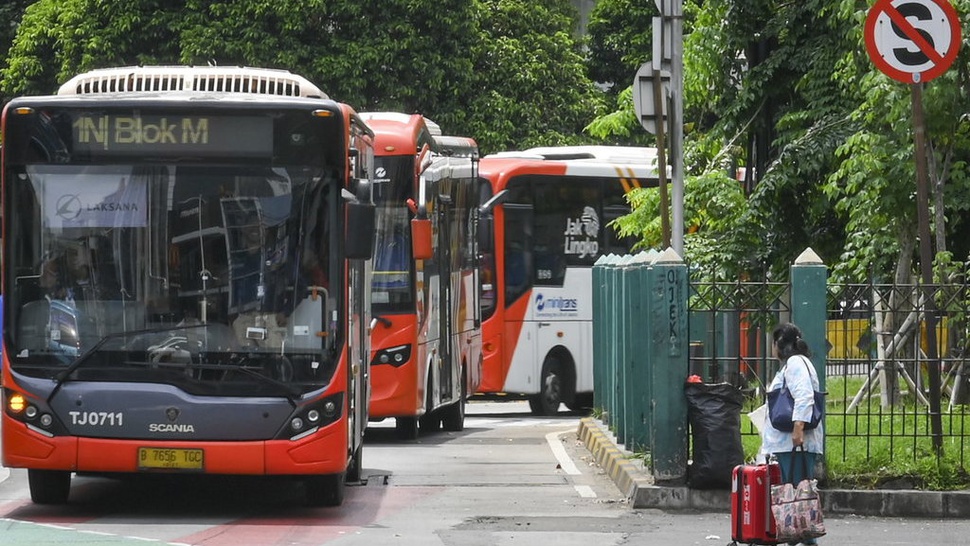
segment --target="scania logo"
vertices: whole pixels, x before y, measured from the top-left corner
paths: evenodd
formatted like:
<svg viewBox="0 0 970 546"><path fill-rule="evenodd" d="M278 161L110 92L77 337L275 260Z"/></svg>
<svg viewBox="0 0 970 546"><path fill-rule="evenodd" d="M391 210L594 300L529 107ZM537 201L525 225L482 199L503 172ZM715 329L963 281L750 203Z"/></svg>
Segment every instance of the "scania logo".
<svg viewBox="0 0 970 546"><path fill-rule="evenodd" d="M166 432L195 433L194 426L190 424L178 424L156 423L151 423L149 426L149 432L157 433L160 432Z"/></svg>
<svg viewBox="0 0 970 546"><path fill-rule="evenodd" d="M176 422L180 414L180 410L175 407L170 407L165 410L166 416L170 422Z"/></svg>

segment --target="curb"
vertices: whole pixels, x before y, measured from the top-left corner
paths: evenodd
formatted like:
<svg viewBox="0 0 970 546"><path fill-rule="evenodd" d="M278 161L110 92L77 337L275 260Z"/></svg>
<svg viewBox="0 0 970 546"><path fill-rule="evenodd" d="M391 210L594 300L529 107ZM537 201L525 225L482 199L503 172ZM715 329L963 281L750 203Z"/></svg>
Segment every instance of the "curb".
<svg viewBox="0 0 970 546"><path fill-rule="evenodd" d="M658 486L643 467L630 459L629 454L616 444L615 438L603 423L590 417L580 419L577 434L597 463L609 476L634 509L693 510L707 512L731 512L730 492L725 490L700 490L682 486ZM943 519L970 519L970 491L872 490L831 490L821 489L825 514Z"/></svg>

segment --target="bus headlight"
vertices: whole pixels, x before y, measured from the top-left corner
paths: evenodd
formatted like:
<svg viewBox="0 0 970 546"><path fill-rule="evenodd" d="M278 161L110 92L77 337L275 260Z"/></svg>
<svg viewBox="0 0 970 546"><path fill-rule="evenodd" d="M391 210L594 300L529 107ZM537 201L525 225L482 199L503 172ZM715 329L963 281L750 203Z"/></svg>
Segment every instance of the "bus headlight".
<svg viewBox="0 0 970 546"><path fill-rule="evenodd" d="M394 347L388 348L377 351L372 361L372 365L385 364L389 364L395 367L400 367L409 361L412 352L410 345L402 345Z"/></svg>
<svg viewBox="0 0 970 546"><path fill-rule="evenodd" d="M338 393L312 402L306 405L297 408L289 415L287 423L278 434L277 438L295 441L313 434L339 420L342 414L344 393Z"/></svg>

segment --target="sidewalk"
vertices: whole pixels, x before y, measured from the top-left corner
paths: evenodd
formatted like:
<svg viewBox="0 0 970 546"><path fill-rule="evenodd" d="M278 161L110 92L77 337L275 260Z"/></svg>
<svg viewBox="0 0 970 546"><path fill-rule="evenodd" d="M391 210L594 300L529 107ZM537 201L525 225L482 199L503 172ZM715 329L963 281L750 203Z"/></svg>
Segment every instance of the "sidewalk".
<svg viewBox="0 0 970 546"><path fill-rule="evenodd" d="M694 490L684 486L655 486L652 477L640 464L630 459L630 453L617 443L615 437L602 422L590 416L580 420L578 435L595 460L608 474L620 490L625 493L633 508L653 508L669 510L696 510L706 512L730 512L730 492L726 490ZM864 490L834 490L822 489L821 493L825 514L833 514L940 519L945 518L970 518L970 491Z"/></svg>

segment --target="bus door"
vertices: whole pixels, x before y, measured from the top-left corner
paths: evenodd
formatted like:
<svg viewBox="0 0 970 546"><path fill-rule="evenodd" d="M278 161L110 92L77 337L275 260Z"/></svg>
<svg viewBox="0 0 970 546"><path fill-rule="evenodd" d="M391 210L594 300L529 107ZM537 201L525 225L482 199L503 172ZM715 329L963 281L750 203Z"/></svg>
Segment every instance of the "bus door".
<svg viewBox="0 0 970 546"><path fill-rule="evenodd" d="M439 280L438 316L439 334L438 352L439 351L437 383L440 399L450 398L451 387L453 379L454 335L453 290L453 261L455 257L452 252L452 229L453 205L450 196L442 193L438 196L436 211L438 227L438 238L436 252L436 258Z"/></svg>
<svg viewBox="0 0 970 546"><path fill-rule="evenodd" d="M531 296L534 283L534 207L530 204L506 202L502 207L504 219L502 231L504 236L502 241L504 258L503 271L501 277L504 281L505 324L502 334L505 341L502 345L504 353L502 357L505 377L502 391L524 393L537 393L542 355L537 353L542 349L536 344L537 326L533 319Z"/></svg>

